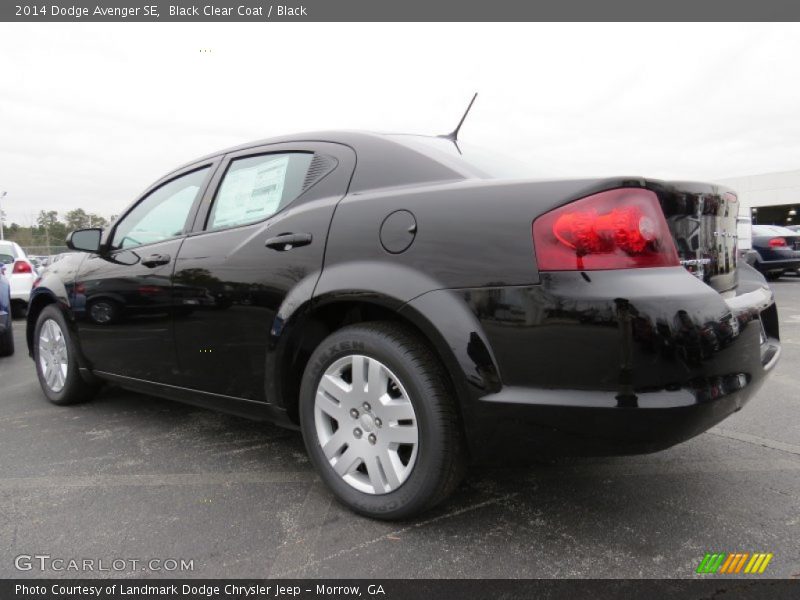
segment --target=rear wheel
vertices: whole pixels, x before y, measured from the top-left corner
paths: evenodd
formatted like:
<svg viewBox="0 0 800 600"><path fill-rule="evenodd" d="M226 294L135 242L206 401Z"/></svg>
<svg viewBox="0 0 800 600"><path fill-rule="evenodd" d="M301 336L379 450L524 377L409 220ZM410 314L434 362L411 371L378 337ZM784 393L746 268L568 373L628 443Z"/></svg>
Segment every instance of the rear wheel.
<svg viewBox="0 0 800 600"><path fill-rule="evenodd" d="M87 383L80 375L77 361L76 350L63 314L54 304L43 309L37 321L34 334L34 357L39 381L43 391L49 400L55 404L62 405L73 404L91 399L97 391L97 386Z"/></svg>
<svg viewBox="0 0 800 600"><path fill-rule="evenodd" d="M454 400L438 358L413 332L398 324L381 322L348 326L327 337L312 354L303 377L300 395L300 420L306 447L322 478L340 501L358 513L375 518L394 519L410 517L434 506L453 491L463 476L465 462L463 443Z"/></svg>

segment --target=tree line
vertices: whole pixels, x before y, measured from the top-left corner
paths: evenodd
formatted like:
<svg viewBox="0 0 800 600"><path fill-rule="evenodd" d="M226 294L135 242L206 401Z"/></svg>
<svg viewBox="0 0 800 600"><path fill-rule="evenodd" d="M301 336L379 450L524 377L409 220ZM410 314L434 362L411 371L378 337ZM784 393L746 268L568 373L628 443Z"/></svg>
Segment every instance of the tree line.
<svg viewBox="0 0 800 600"><path fill-rule="evenodd" d="M35 225L26 227L13 222L8 225L4 224L4 236L6 240L15 241L22 247L35 246L63 246L69 232L79 229L93 227L106 227L115 219L116 215L108 219L93 213L89 213L79 208L66 212L62 218L56 210L40 211Z"/></svg>

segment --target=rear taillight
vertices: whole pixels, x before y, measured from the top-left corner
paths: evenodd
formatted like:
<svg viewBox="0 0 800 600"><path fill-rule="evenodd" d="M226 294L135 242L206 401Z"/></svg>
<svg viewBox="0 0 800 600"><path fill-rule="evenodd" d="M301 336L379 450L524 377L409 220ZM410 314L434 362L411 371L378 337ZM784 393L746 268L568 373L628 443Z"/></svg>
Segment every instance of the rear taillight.
<svg viewBox="0 0 800 600"><path fill-rule="evenodd" d="M22 260L15 262L12 274L29 274L33 272L31 265L25 261Z"/></svg>
<svg viewBox="0 0 800 600"><path fill-rule="evenodd" d="M776 237L769 240L768 244L772 247L783 247L787 246L787 242L786 242L785 238L780 237Z"/></svg>
<svg viewBox="0 0 800 600"><path fill-rule="evenodd" d="M163 292L166 288L160 286L150 285L140 285L138 288L139 293L145 295L155 295Z"/></svg>
<svg viewBox="0 0 800 600"><path fill-rule="evenodd" d="M576 201L545 214L535 220L532 227L533 238L539 270L544 271L567 270L597 270L673 266L680 265L676 249L657 197L653 191L634 188L622 188L599 193Z"/></svg>

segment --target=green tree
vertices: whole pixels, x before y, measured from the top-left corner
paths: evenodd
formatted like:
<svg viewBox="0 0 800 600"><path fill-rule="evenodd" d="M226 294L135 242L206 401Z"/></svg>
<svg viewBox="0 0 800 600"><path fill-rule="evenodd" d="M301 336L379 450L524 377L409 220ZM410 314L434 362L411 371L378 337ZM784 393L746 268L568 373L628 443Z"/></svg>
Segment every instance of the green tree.
<svg viewBox="0 0 800 600"><path fill-rule="evenodd" d="M93 213L88 214L89 220L89 227L99 227L104 228L108 226L108 221L104 217L97 215Z"/></svg>
<svg viewBox="0 0 800 600"><path fill-rule="evenodd" d="M41 210L37 218L37 223L38 227L46 230L52 228L58 221L58 211L47 211Z"/></svg>
<svg viewBox="0 0 800 600"><path fill-rule="evenodd" d="M39 233L46 246L56 246L64 244L67 232L65 224L59 221L57 211L47 211L41 210L37 218L37 222Z"/></svg>
<svg viewBox="0 0 800 600"><path fill-rule="evenodd" d="M67 231L72 231L85 228L94 227L105 227L108 225L108 221L103 217L93 213L86 213L83 209L79 208L66 213L65 218Z"/></svg>
<svg viewBox="0 0 800 600"><path fill-rule="evenodd" d="M82 208L77 208L66 213L65 218L67 230L72 231L84 228L89 227L89 216Z"/></svg>

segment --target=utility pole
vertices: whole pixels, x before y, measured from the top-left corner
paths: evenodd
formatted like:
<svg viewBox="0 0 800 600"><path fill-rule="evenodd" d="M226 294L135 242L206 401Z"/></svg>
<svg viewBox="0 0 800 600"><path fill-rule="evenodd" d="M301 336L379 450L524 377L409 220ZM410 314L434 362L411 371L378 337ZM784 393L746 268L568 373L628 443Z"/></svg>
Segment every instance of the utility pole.
<svg viewBox="0 0 800 600"><path fill-rule="evenodd" d="M2 208L0 204L0 240L4 240L3 217ZM8 192L4 191L0 193L0 200L1 200L6 197L7 193Z"/></svg>

